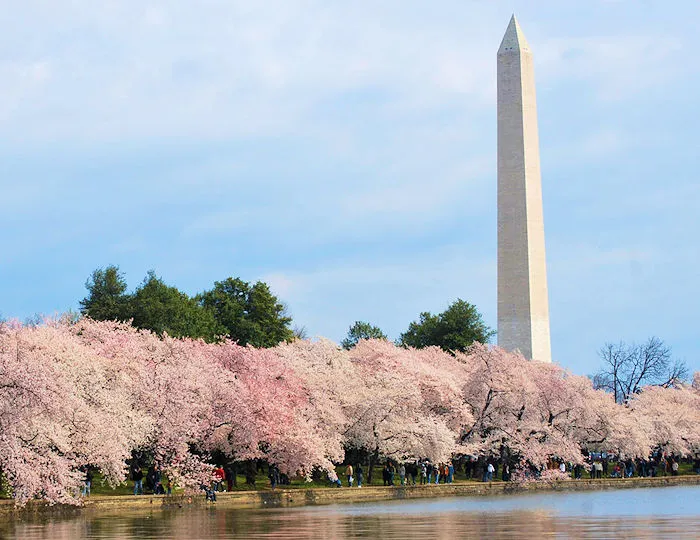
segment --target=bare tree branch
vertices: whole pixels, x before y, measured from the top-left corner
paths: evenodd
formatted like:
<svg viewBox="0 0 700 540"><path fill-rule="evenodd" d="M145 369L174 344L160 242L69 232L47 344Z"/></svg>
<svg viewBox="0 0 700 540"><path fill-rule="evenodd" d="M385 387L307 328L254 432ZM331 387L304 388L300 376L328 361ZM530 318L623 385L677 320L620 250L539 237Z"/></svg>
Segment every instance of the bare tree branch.
<svg viewBox="0 0 700 540"><path fill-rule="evenodd" d="M607 343L599 350L599 355L602 361L602 367L592 378L594 387L612 393L616 402L624 403L634 394L640 392L644 386L652 385L656 386L671 387L685 381L689 373L687 366L683 360L673 360L671 348L659 338L651 337L643 345L629 344L622 342L617 344Z"/></svg>

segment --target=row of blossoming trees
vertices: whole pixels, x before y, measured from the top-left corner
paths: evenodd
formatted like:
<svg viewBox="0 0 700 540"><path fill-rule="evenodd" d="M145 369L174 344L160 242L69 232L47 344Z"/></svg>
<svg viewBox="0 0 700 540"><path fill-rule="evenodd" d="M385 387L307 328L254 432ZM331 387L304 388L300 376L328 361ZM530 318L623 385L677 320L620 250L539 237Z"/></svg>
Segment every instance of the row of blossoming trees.
<svg viewBox="0 0 700 540"><path fill-rule="evenodd" d="M244 348L230 342L215 344L157 336L125 324L82 320L76 322L56 321L35 328L11 323L0 326L0 470L19 504L37 496L56 502L74 502L87 465L97 468L113 486L124 481L133 449L146 452L182 486L196 486L210 478L209 454L219 452L234 460L265 459L285 472L309 476L316 469L334 476L334 463L343 462L345 448L362 449L371 455L405 459L424 457L441 463L458 454L502 456L505 450L514 462L542 468L554 457L580 464L584 451L605 448L627 456L647 457L654 448L686 456L700 450L700 396L697 373L694 385L677 389L647 388L627 405L617 405L609 394L594 390L588 378L573 375L556 366L531 362L495 347L476 345L466 354L450 355L436 348L417 350L400 348L381 340L362 341L348 352L327 341L298 341L271 349Z"/></svg>

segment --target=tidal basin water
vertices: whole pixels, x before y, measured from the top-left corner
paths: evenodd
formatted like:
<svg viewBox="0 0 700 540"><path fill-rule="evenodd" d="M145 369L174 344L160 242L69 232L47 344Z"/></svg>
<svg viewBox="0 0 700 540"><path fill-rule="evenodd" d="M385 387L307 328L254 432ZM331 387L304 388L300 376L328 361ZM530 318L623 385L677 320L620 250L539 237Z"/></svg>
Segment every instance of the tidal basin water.
<svg viewBox="0 0 700 540"><path fill-rule="evenodd" d="M163 538L191 539L258 538L380 538L384 539L523 538L700 538L700 486L580 492L559 492L491 497L434 499L279 509L238 510L210 507L173 511L155 510L147 512L106 515L82 515L78 517L0 521L0 538L44 539L115 538L132 539Z"/></svg>

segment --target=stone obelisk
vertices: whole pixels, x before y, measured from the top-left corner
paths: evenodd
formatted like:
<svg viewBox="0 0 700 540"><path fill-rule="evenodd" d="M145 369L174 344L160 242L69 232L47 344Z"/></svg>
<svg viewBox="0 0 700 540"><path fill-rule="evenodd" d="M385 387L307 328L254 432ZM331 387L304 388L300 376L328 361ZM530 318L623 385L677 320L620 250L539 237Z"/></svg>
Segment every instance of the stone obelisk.
<svg viewBox="0 0 700 540"><path fill-rule="evenodd" d="M551 363L550 334L540 164L534 69L532 52L514 15L506 31L497 56L498 160L498 345L508 350L519 350L526 358Z"/></svg>

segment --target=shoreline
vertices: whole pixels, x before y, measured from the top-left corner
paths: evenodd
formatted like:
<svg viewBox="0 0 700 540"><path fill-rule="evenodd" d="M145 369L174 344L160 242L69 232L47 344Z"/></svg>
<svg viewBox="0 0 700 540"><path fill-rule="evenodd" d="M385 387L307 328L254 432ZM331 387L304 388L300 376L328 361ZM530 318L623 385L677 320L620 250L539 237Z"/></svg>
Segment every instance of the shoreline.
<svg viewBox="0 0 700 540"><path fill-rule="evenodd" d="M378 502L382 501L455 497L472 497L506 495L533 492L562 491L583 491L693 485L700 485L700 475L648 478L610 479L587 479L521 484L509 482L469 482L422 486L401 486L387 487L377 486L358 488L312 488L225 492L217 493L217 500L215 504L205 502L204 494L167 496L161 495L140 495L94 496L87 499L83 506L51 505L42 501L31 501L24 507L16 507L13 500L0 500L0 516L22 518L33 516L51 516L114 513L143 510L168 510L177 511L200 507L212 506L225 509L253 509Z"/></svg>

